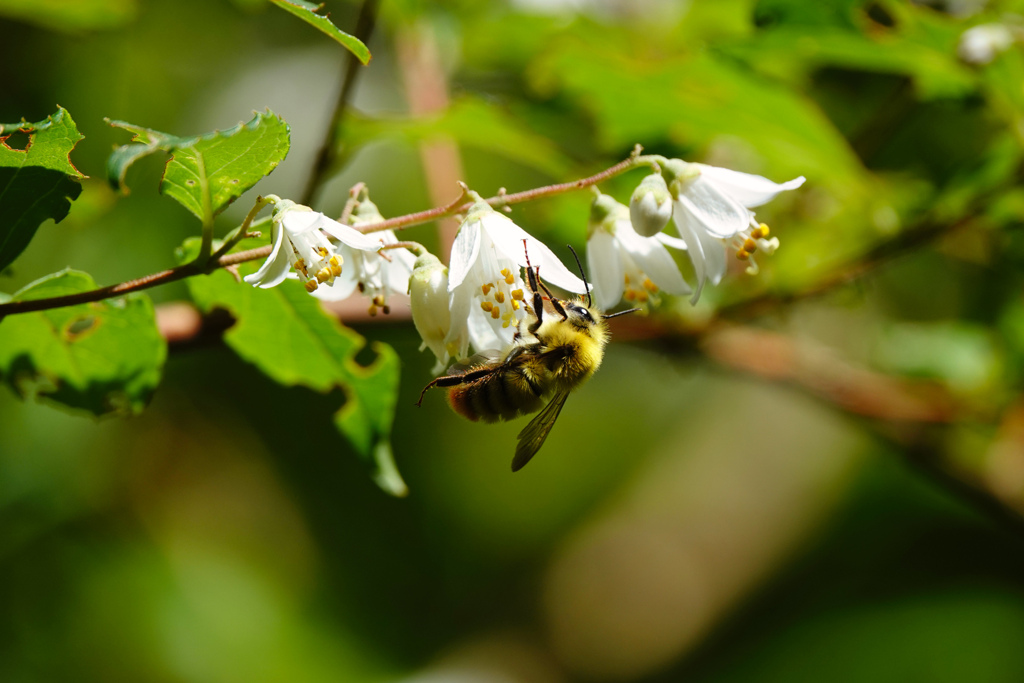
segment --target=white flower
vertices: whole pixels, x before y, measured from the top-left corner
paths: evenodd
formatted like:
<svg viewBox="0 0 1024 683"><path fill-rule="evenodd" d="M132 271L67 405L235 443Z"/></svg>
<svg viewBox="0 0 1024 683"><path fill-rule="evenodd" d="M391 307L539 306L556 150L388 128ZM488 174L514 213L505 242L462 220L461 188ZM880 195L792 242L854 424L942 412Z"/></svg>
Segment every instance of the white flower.
<svg viewBox="0 0 1024 683"><path fill-rule="evenodd" d="M644 237L651 237L661 232L669 222L672 214L672 199L663 176L659 173L655 173L646 177L637 187L630 199L629 210L632 226L636 233Z"/></svg>
<svg viewBox="0 0 1024 683"><path fill-rule="evenodd" d="M470 340L476 351L502 347L510 342L518 324L525 316L524 303L528 297L519 269L527 266L527 253L532 266L538 267L541 278L567 291L582 293L586 291L586 285L563 265L549 248L531 236L509 219L471 193L476 202L468 213L453 244L449 272L449 302L451 325L444 344L452 344L458 357L465 357Z"/></svg>
<svg viewBox="0 0 1024 683"><path fill-rule="evenodd" d="M410 308L413 321L417 331L423 340L420 350L428 348L433 352L437 360L432 372L439 375L447 366L452 357L456 355L461 340L445 341L449 331L451 318L449 308L448 279L448 270L434 254L426 253L417 258L409 281Z"/></svg>
<svg viewBox="0 0 1024 683"><path fill-rule="evenodd" d="M1004 51L1014 43L1016 36L1012 28L1008 25L997 23L978 25L966 30L961 36L957 48L957 53L961 60L970 64L983 65L992 62L998 54Z"/></svg>
<svg viewBox="0 0 1024 683"><path fill-rule="evenodd" d="M693 164L673 159L662 164L673 198L673 218L680 236L686 245L698 280L692 303L696 303L707 280L717 285L726 271L726 245L735 247L737 257L752 262L747 271L756 273L757 267L750 255L757 249L770 253L778 246L778 239L767 239L768 227L756 221L750 209L766 203L782 192L800 187L806 181L803 176L779 185L763 177L702 164Z"/></svg>
<svg viewBox="0 0 1024 683"><path fill-rule="evenodd" d="M348 226L339 223L307 207L288 200L281 200L275 206L272 223L272 251L258 271L243 278L247 283L263 288L275 287L288 277L290 267L294 269L308 292L314 292L321 283L331 284L342 272L342 259L336 254L336 248L323 233L354 249L374 251L380 248L380 239L363 234Z"/></svg>
<svg viewBox="0 0 1024 683"><path fill-rule="evenodd" d="M610 310L624 297L631 303L644 303L660 290L677 295L691 293L691 289L684 281L675 262L663 243L663 239L674 241L670 237L660 234L650 237L640 236L633 228L629 209L609 196L601 194L596 197L592 205L587 248L588 269L593 283L595 300L601 309Z"/></svg>
<svg viewBox="0 0 1024 683"><path fill-rule="evenodd" d="M409 281L416 259L408 250L400 248L390 249L386 252L372 252L354 248L342 243L337 246L338 255L344 259L345 267L343 273L329 286L320 288L313 294L324 301L337 301L350 297L356 289L370 299L369 315L375 316L379 308L386 314L391 312L386 300L390 294L404 294L408 291ZM373 203L364 198L352 215L352 226L370 225L384 220ZM393 244L399 241L393 231L385 230L364 235L380 241L377 246Z"/></svg>

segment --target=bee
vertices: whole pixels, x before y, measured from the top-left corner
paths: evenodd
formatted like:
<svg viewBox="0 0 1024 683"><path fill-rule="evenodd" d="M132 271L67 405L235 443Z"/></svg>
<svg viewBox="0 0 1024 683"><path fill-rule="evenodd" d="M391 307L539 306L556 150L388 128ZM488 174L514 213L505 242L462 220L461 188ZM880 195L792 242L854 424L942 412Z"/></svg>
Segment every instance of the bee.
<svg viewBox="0 0 1024 683"><path fill-rule="evenodd" d="M608 336L607 319L639 310L631 309L607 315L594 306L583 268L574 250L570 247L587 289L587 295L574 300L559 299L539 280L539 267L533 268L526 254L528 280L532 296L532 306L526 305L528 318L518 323L511 345L507 349L486 351L452 367L447 375L438 377L425 386L416 405L420 406L427 391L434 387L447 387L449 404L455 412L472 421L497 422L540 411L518 435L512 466L513 473L525 466L541 448L559 415L570 393L587 381L600 366ZM550 310L545 309L545 302L550 303Z"/></svg>

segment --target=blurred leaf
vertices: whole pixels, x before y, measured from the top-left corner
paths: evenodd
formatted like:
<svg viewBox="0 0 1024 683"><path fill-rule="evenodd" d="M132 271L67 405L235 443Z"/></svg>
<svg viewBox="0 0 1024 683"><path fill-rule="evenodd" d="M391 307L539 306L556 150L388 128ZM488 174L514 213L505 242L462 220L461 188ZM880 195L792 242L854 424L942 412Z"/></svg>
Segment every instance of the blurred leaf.
<svg viewBox="0 0 1024 683"><path fill-rule="evenodd" d="M121 298L29 313L10 315L0 321L0 377L22 397L32 393L98 415L111 413L134 414L141 412L160 381L166 354L166 344L157 327L152 303L147 295L134 293ZM97 285L89 275L79 271L65 270L37 280L13 295L15 301L32 300L66 295L95 289Z"/></svg>
<svg viewBox="0 0 1024 683"><path fill-rule="evenodd" d="M36 123L0 124L0 272L13 261L27 246L41 223L48 219L58 222L68 215L71 202L81 194L81 185L75 180L85 177L71 163L69 155L82 137L69 113L60 107L56 112L46 119Z"/></svg>
<svg viewBox="0 0 1024 683"><path fill-rule="evenodd" d="M303 386L324 393L339 387L345 391L346 402L335 416L335 424L361 457L373 465L375 481L391 494L405 496L406 488L394 465L390 443L390 437L397 397L400 363L391 346L378 342L371 343L377 358L368 367L358 364L354 356L366 345L366 340L322 310L317 299L309 295L297 281L289 280L271 289L260 289L236 281L227 271L221 270L208 276L189 278L187 284L194 301L205 313L219 307L231 313L237 322L225 333L225 341L234 351L278 383L288 386ZM195 257L199 243L194 239L187 241L180 254L183 263ZM255 272L259 264L251 261L240 266L241 275Z"/></svg>
<svg viewBox="0 0 1024 683"><path fill-rule="evenodd" d="M808 681L895 683L909 681L927 681L931 683L958 683L978 681L1010 683L1024 677L1024 663L1016 646L1024 636L1024 604L1016 590L955 589L918 595L896 595L841 610L828 611L776 629L752 650L722 662L719 671L698 680L705 682L757 681L761 683Z"/></svg>
<svg viewBox="0 0 1024 683"><path fill-rule="evenodd" d="M362 64L367 64L371 58L369 50L359 39L339 29L329 20L328 16L315 13L324 6L303 0L269 0L275 5L308 23L335 40L347 49L359 59Z"/></svg>
<svg viewBox="0 0 1024 683"><path fill-rule="evenodd" d="M990 391L1002 373L1002 360L996 349L992 336L986 328L961 322L935 324L902 323L889 326L879 339L874 351L874 361L885 370L902 374L938 379L947 382L954 390L972 392Z"/></svg>
<svg viewBox="0 0 1024 683"><path fill-rule="evenodd" d="M175 199L206 224L242 194L275 169L288 153L290 141L289 124L268 109L265 113L257 112L252 120L223 131L216 131L197 137L183 138L118 121L108 121L110 125L135 133L132 142L116 149L109 157L107 167L109 180L115 188L127 191L124 180L128 167L137 160L158 151L172 152L172 156L166 165L161 184L161 191Z"/></svg>
<svg viewBox="0 0 1024 683"><path fill-rule="evenodd" d="M803 0L760 0L756 5L755 18L760 25L790 25L819 28L830 26L841 26L852 27L856 25L856 13L860 6L867 4L866 0L820 0L816 2L807 2Z"/></svg>
<svg viewBox="0 0 1024 683"><path fill-rule="evenodd" d="M531 73L535 86L544 93L560 89L593 114L597 123L598 143L607 150L621 150L638 142L642 144L664 139L666 133L681 146L706 145L718 138L731 136L746 142L783 175L805 174L812 182L825 182L849 195L864 191L868 176L846 142L813 102L780 86L774 85L746 70L706 54L646 61L631 55L600 50L599 46L566 41L538 64Z"/></svg>
<svg viewBox="0 0 1024 683"><path fill-rule="evenodd" d="M462 97L437 116L419 119L395 119L389 120L348 117L341 132L348 144L354 147L388 138L397 139L413 146L440 138L453 140L461 146L470 147L494 154L559 178L569 171L570 163L552 142L528 129L522 121L495 105L476 98Z"/></svg>
<svg viewBox="0 0 1024 683"><path fill-rule="evenodd" d="M856 31L822 28L810 33L805 28L787 27L759 33L756 37L724 47L724 52L742 59L758 70L791 77L798 75L807 76L814 68L829 67L902 75L912 78L922 99L962 96L973 91L977 85L974 75L956 59L955 34L951 33L948 40L935 44L894 32L866 35Z"/></svg>
<svg viewBox="0 0 1024 683"><path fill-rule="evenodd" d="M0 15L32 23L49 29L65 31L71 33L87 30L98 30L115 28L130 22L137 15L137 4L135 0L0 0Z"/></svg>

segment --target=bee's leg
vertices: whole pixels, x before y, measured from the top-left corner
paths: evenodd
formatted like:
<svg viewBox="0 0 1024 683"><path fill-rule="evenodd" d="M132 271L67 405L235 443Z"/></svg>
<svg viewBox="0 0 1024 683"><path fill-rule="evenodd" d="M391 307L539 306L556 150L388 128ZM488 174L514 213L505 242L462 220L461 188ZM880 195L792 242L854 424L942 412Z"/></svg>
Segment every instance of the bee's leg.
<svg viewBox="0 0 1024 683"><path fill-rule="evenodd" d="M418 400L415 405L420 408L423 399L427 391L435 386L442 387L450 387L472 382L483 378L494 372L494 368L486 368L458 375L449 375L436 378L426 385L421 392Z"/></svg>
<svg viewBox="0 0 1024 683"><path fill-rule="evenodd" d="M527 271L530 288L533 293L533 306L536 319L528 328L531 334L535 334L542 322L543 302L543 298L540 292L542 291L547 294L556 312L561 316L563 321L567 319L567 315L558 298L554 296L550 290L539 280L539 265L535 269L530 262L528 252L526 253ZM527 241L524 239L524 249Z"/></svg>

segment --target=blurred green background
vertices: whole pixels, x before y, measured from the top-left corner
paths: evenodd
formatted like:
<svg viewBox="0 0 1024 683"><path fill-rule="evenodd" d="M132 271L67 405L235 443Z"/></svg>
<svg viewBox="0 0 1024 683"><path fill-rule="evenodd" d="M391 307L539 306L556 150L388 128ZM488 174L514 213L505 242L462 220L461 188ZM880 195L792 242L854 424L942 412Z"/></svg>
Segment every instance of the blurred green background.
<svg viewBox="0 0 1024 683"><path fill-rule="evenodd" d="M633 146L784 180L803 174L808 184L760 211L783 245L754 278L737 271L693 308L680 300L620 329L599 374L569 401L543 452L520 474L507 471L519 424L464 423L434 394L419 411L412 406L432 363L407 319L346 321L368 338L392 343L404 363L393 450L411 493L401 501L383 495L330 423L341 397L275 386L213 337L171 346L164 383L142 417L98 421L0 393L0 681L699 681L1024 681L1024 407L1020 395L1024 353L1024 173L1024 50L1019 40L978 64L957 53L964 30L980 23L1020 28L1021 2L801 0L527 0L487 3L384 0L342 132L344 166L318 195L314 207L337 216L352 184L364 180L386 217L447 202L459 178L485 195L571 180L627 157ZM0 2L0 121L39 120L64 105L85 135L72 159L89 178L65 222L45 225L0 283L7 292L70 264L109 284L168 267L175 247L199 230L193 216L156 192L163 163L153 157L131 168L129 197L117 197L104 182L106 156L126 136L104 124L104 116L186 136L226 127L268 106L292 125L289 159L252 191L298 198L331 115L346 57L339 46L261 0ZM554 247L584 244L588 194L579 193L516 207L512 218ZM773 350L755 345L725 358L714 332L729 321L794 345L776 373L755 369ZM894 385L942 409L933 419L890 411ZM351 31L359 5L329 1L332 21ZM625 202L641 175L633 172L602 187ZM220 235L238 223L251 201L245 197L218 219ZM158 305L188 298L179 282L150 292ZM436 248L445 239L429 224L404 233Z"/></svg>

